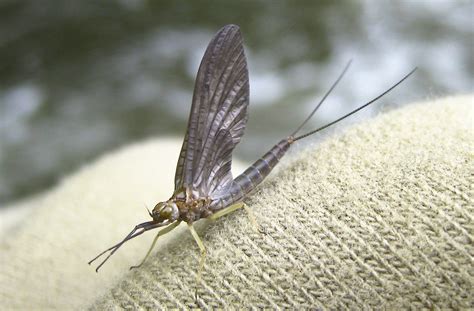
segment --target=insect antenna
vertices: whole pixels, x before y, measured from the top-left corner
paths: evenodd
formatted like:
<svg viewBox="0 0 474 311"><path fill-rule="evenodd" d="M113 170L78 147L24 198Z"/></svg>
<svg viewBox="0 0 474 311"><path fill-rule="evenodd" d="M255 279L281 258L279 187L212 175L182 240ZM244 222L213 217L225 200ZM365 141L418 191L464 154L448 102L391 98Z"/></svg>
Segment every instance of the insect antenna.
<svg viewBox="0 0 474 311"><path fill-rule="evenodd" d="M88 262L89 265L103 255L109 251L111 251L104 260L99 264L95 270L98 271L102 266L124 243L140 235L149 230L169 224L168 222L164 223L156 223L151 221L149 222L145 222L136 226L122 241L112 246L99 254L94 258Z"/></svg>
<svg viewBox="0 0 474 311"><path fill-rule="evenodd" d="M417 67L416 67L412 70L396 83L379 95L365 104L361 106L347 114L325 125L307 133L299 136L292 139L292 141L296 141L307 137L318 132L327 128L341 121L355 113L375 102L382 97L391 91L404 81L417 70Z"/></svg>
<svg viewBox="0 0 474 311"><path fill-rule="evenodd" d="M300 125L290 136L293 137L298 133L301 129L312 117L322 104L329 95L337 85L349 68L352 62L352 58L346 65L343 70L339 75L335 82L331 85L330 89L328 90L320 101L310 114Z"/></svg>
<svg viewBox="0 0 474 311"><path fill-rule="evenodd" d="M145 207L149 215L149 216L153 218L153 216L151 212L145 203Z"/></svg>

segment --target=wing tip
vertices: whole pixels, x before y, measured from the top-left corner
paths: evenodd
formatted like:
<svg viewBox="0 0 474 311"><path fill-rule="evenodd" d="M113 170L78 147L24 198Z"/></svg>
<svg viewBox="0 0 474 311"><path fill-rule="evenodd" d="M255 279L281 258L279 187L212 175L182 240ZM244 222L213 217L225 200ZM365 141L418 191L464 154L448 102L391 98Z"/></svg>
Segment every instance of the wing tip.
<svg viewBox="0 0 474 311"><path fill-rule="evenodd" d="M228 25L225 25L216 33L216 37L223 33L240 33L240 28L238 25L232 24L226 24Z"/></svg>
<svg viewBox="0 0 474 311"><path fill-rule="evenodd" d="M228 25L224 25L221 29L229 29L240 30L240 27L238 25L234 24L226 24Z"/></svg>

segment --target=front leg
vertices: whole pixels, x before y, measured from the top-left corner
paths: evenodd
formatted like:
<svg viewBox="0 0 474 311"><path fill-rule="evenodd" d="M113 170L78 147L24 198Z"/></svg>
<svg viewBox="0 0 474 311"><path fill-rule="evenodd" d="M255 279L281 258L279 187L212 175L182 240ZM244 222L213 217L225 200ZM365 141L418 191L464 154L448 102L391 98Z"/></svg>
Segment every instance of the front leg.
<svg viewBox="0 0 474 311"><path fill-rule="evenodd" d="M148 251L142 261L138 265L130 267L130 270L141 267L149 256L157 241L159 237L164 235L168 233L177 227L181 222L182 221L176 221L163 229L157 233Z"/></svg>

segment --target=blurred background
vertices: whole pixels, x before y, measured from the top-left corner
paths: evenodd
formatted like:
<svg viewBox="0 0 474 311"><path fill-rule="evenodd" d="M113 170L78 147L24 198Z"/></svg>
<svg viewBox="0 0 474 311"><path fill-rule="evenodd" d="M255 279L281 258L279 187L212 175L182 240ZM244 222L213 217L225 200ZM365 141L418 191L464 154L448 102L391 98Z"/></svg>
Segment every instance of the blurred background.
<svg viewBox="0 0 474 311"><path fill-rule="evenodd" d="M152 137L165 136L183 137L191 102L194 80L203 52L212 36L223 25L230 23L239 25L243 33L250 74L250 116L245 136L236 151L236 157L249 162L265 152L279 139L289 134L305 117L339 73L349 59L355 60L349 72L308 127L312 128L329 121L374 97L417 65L417 73L378 103L349 122L369 117L386 109L392 109L411 101L473 91L473 40L474 1L434 0L388 1L309 1L246 0L232 1L203 0L195 1L156 1L134 0L107 1L21 0L0 0L0 206L46 189L87 162L122 145Z"/></svg>

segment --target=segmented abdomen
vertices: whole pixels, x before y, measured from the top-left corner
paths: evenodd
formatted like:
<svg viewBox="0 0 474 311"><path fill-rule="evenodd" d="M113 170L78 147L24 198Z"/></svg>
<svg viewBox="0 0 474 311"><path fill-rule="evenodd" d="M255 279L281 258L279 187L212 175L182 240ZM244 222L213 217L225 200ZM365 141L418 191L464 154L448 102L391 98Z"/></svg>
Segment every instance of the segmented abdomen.
<svg viewBox="0 0 474 311"><path fill-rule="evenodd" d="M291 144L289 139L282 140L273 147L264 155L243 172L243 173L234 179L228 193L224 194L212 202L210 209L216 211L238 202L242 200L244 196L251 192L253 190L264 180L285 154L289 148Z"/></svg>

